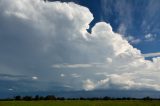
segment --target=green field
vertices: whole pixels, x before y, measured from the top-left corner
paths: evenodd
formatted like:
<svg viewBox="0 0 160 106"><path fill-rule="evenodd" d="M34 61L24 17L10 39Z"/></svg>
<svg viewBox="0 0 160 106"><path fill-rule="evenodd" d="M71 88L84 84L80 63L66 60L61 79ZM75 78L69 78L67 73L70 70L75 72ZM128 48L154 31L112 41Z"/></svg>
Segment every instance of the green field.
<svg viewBox="0 0 160 106"><path fill-rule="evenodd" d="M123 100L119 101L117 100L111 101L113 100L105 101L81 101L79 100L71 101L67 100L69 101L0 101L0 106L160 106L160 101L142 101L144 100L138 101L139 100L133 101L134 100L130 101L132 100L128 101L121 101Z"/></svg>

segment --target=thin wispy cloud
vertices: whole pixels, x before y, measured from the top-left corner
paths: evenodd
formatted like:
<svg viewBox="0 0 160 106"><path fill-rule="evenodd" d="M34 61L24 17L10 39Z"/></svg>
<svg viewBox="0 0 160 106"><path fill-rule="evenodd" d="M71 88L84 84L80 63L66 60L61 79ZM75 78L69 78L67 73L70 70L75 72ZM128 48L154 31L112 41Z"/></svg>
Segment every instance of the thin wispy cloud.
<svg viewBox="0 0 160 106"><path fill-rule="evenodd" d="M92 67L94 65L90 64L56 64L51 66L54 68L85 68Z"/></svg>
<svg viewBox="0 0 160 106"><path fill-rule="evenodd" d="M150 33L145 35L145 40L147 41L151 41L149 42L156 40L156 35Z"/></svg>
<svg viewBox="0 0 160 106"><path fill-rule="evenodd" d="M160 52L155 52L157 53L153 53L143 54L144 57L153 57L160 56Z"/></svg>

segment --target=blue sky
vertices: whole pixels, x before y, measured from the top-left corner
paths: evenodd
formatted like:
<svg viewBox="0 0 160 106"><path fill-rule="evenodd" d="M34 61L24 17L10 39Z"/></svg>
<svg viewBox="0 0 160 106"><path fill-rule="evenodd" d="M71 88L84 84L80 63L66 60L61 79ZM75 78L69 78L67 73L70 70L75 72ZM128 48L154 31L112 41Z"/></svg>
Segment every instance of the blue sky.
<svg viewBox="0 0 160 106"><path fill-rule="evenodd" d="M22 92L28 93L31 92L42 92L83 91L112 90L125 90L129 91L136 90L143 90L160 91L160 83L159 85L160 77L160 60L159 56L160 47L160 43L159 31L160 25L159 21L160 17L159 11L160 7L160 0L88 0L78 0L70 2L69 0L65 0L65 2L61 2L54 0L52 2L40 0L1 0L0 3L0 77L0 91L5 95L11 94L13 93L18 94Z"/></svg>

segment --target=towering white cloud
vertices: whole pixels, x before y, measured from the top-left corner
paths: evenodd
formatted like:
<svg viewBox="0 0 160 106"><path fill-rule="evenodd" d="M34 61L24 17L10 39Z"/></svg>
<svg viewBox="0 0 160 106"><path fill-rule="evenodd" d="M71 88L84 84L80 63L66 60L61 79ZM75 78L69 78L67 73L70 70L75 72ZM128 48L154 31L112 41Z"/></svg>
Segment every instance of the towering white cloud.
<svg viewBox="0 0 160 106"><path fill-rule="evenodd" d="M41 0L1 0L0 3L0 66L0 74L10 75L21 75L30 76L37 81L30 80L32 83L28 83L26 82L30 79L20 80L24 78L18 77L20 83L24 83L13 88L15 90L25 86L26 86L32 90L52 90L57 87L63 90L67 88L71 90L77 90L112 89L110 88L119 89L147 89L160 90L159 80L160 81L159 73L160 75L159 58L155 58L151 61L145 60L140 50L137 49L130 45L126 39L123 39L121 35L112 31L112 27L108 24L104 22L99 22L92 28L91 33L86 32L90 23L93 19L93 16L87 8L73 3L49 2L45 2ZM39 76L34 78L31 76ZM10 81L9 79L5 79L6 81ZM71 76L73 77L66 77Z"/></svg>

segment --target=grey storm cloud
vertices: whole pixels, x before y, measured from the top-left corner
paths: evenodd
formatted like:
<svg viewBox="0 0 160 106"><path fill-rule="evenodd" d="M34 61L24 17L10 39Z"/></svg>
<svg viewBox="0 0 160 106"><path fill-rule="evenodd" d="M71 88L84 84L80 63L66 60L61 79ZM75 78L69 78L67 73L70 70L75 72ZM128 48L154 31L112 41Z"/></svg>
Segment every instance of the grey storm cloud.
<svg viewBox="0 0 160 106"><path fill-rule="evenodd" d="M18 82L11 81L12 82L10 90L14 84L18 86L13 89L18 91L27 86L28 90L55 90L55 88L61 88L61 90L79 90L110 89L114 87L118 89L147 89L160 90L160 86L158 82L160 81L159 75L160 65L160 58L154 58L153 61L145 60L141 51L135 48L125 39L119 34L112 31L112 27L108 23L102 22L97 23L91 30L91 34L87 32L90 23L94 18L88 8L72 3L64 3L56 1L54 2L45 2L42 0L1 0L0 3L0 70L0 76L18 77L19 78ZM9 89L9 85L4 84L3 88ZM3 78L3 82L7 82L9 81ZM11 75L23 75L21 76L13 76ZM26 75L27 79L23 79Z"/></svg>

